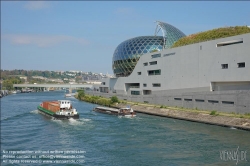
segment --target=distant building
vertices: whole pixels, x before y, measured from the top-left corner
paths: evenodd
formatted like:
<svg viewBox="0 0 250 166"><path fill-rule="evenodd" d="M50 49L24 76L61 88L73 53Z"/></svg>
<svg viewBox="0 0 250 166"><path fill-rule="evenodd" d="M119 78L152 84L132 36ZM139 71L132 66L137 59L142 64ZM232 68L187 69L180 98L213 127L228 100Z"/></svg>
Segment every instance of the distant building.
<svg viewBox="0 0 250 166"><path fill-rule="evenodd" d="M101 85L102 82L98 81L88 81L85 83L92 84Z"/></svg>
<svg viewBox="0 0 250 166"><path fill-rule="evenodd" d="M44 80L48 78L46 78L41 76L32 76L32 78Z"/></svg>
<svg viewBox="0 0 250 166"><path fill-rule="evenodd" d="M176 41L185 35L179 30L171 25L166 23L158 22L157 26L160 26L164 36L148 36L136 37L125 41L118 45L114 52L112 66L116 78L106 78L101 80L102 84L94 87L99 92L88 92L108 97L116 95L120 98L118 99L170 106L175 106L194 109L211 110L240 113L250 113L250 42L250 33L207 41L174 48L170 48Z"/></svg>
<svg viewBox="0 0 250 166"><path fill-rule="evenodd" d="M25 81L26 83L27 81L27 77L25 76L21 76L20 79L24 79Z"/></svg>
<svg viewBox="0 0 250 166"><path fill-rule="evenodd" d="M48 82L54 82L59 83L63 83L63 80L59 79L47 79Z"/></svg>

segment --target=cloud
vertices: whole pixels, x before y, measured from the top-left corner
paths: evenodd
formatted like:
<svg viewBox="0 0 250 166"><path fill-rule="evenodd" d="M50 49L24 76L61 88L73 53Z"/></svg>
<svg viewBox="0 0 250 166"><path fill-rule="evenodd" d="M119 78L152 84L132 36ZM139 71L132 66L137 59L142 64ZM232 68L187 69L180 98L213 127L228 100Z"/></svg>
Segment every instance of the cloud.
<svg viewBox="0 0 250 166"><path fill-rule="evenodd" d="M29 1L29 3L28 1L24 7L29 10L38 10L42 9L47 8L49 7L49 3L44 1Z"/></svg>
<svg viewBox="0 0 250 166"><path fill-rule="evenodd" d="M87 45L89 42L86 40L82 38L77 38L72 36L58 35L47 36L45 35L19 35L9 34L7 35L3 35L3 38L9 41L13 44L22 45L35 45L39 47L47 47L56 45L62 43L66 42L70 42L77 43L83 45Z"/></svg>

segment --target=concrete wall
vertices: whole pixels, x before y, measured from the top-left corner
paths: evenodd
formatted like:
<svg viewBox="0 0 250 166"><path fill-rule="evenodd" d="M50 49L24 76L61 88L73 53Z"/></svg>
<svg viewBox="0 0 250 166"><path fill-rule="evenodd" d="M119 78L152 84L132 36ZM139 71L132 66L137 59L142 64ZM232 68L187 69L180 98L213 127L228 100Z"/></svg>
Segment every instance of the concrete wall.
<svg viewBox="0 0 250 166"><path fill-rule="evenodd" d="M223 82L250 81L250 44L250 34L246 34L222 39L185 46L161 51L161 57L157 58L151 58L152 53L143 55L138 62L132 74L125 79L120 77L116 82L120 82L117 88L123 83L127 83L140 82L142 87L143 83L147 83L147 89L150 89L154 91L161 90L182 89L197 88L197 90L202 87L210 87L211 82ZM219 47L216 47L216 44L225 41L231 41L236 39L243 39L243 43ZM161 68L161 75L148 76L148 70L156 70ZM147 62L151 62L153 61L157 61L157 65L152 65L144 66L143 64ZM245 62L245 68L238 68L238 63ZM152 83L160 83L162 87L152 87ZM228 64L228 69L222 69L222 64ZM171 54L173 55L164 56L164 54ZM141 71L141 75L136 74Z"/></svg>
<svg viewBox="0 0 250 166"><path fill-rule="evenodd" d="M157 94L153 91L171 90L178 91L188 90L192 89L193 92L204 90L220 90L218 89L211 89L212 84L224 82L224 86L233 82L237 82L238 86L234 88L224 89L222 88L221 90L248 90L250 86L250 54L249 56L250 48L250 34L245 34L232 37L215 40L171 49L167 49L156 53L161 53L161 57L157 58L152 58L151 55L155 53L144 54L140 59L131 75L127 77L123 77L108 79L104 79L103 82L107 82L104 87L109 87L110 90L116 90L117 94L131 94L129 89L125 84L136 83L140 83L140 88L134 89L143 92L143 90L152 90L153 94ZM217 47L217 43L228 41L238 40L236 39L242 39L243 43ZM156 75L148 76L148 70L156 70L161 69L161 75ZM148 63L153 61L157 61L157 65L152 65L144 66L144 63ZM245 62L245 68L238 68L238 63ZM221 64L228 64L228 68L223 70ZM162 87L153 87L153 83L159 83ZM137 75L139 71L142 75ZM245 81L245 85L240 83ZM142 86L146 83L146 87ZM167 54L167 56L163 55Z"/></svg>
<svg viewBox="0 0 250 166"><path fill-rule="evenodd" d="M241 35L204 42L165 50L155 53L150 53L142 55L130 76L108 79L104 79L105 85L101 85L100 87L108 87L110 90L108 96L116 95L121 99L125 99L133 101L146 102L157 104L190 108L194 108L210 110L215 110L229 112L250 113L250 106L249 108L250 99L249 95L250 87L250 33ZM242 43L223 46L218 46L217 43L228 42L232 41L243 41ZM161 70L161 75L149 75L148 70L157 70ZM140 91L140 95L131 95L131 91ZM139 88L129 87L135 83L139 83L140 87ZM245 62L245 67L239 68L238 63ZM152 57L153 54L158 54L161 53L161 57L155 58ZM151 66L149 63L157 60L157 64ZM228 68L223 68L221 64L227 64ZM160 87L154 87L153 84L160 84ZM150 92L152 94L142 94L146 91ZM182 100L177 100L174 98L179 98ZM143 65L148 62L147 66Z"/></svg>
<svg viewBox="0 0 250 166"><path fill-rule="evenodd" d="M250 90L246 91L229 91L207 92L190 92L177 95L157 94L159 95L124 95L112 93L103 93L92 91L86 91L87 94L106 97L108 98L116 95L120 100L124 100L136 102L142 102L140 103L146 102L152 104L157 104L167 106L174 106L186 108L205 110L214 110L222 112L226 112L231 113L231 112L244 114L245 113L250 113Z"/></svg>

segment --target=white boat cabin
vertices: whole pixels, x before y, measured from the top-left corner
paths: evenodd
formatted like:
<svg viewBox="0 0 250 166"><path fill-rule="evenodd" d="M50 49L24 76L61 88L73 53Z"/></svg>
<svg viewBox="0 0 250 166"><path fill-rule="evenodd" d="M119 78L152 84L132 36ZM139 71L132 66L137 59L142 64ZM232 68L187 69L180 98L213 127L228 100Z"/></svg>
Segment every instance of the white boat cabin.
<svg viewBox="0 0 250 166"><path fill-rule="evenodd" d="M60 109L64 109L63 108L67 109L71 109L72 107L71 101L69 100L58 100L60 105Z"/></svg>
<svg viewBox="0 0 250 166"><path fill-rule="evenodd" d="M119 111L119 113L133 113L134 112L132 108L120 108Z"/></svg>

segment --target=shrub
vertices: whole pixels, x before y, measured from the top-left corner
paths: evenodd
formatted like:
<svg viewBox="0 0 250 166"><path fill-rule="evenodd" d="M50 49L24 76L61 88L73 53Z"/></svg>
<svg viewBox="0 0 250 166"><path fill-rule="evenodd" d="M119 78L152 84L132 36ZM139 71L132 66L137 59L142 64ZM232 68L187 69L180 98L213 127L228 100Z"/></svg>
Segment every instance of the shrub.
<svg viewBox="0 0 250 166"><path fill-rule="evenodd" d="M216 113L218 112L214 110L212 111L211 111L210 115L218 115Z"/></svg>
<svg viewBox="0 0 250 166"><path fill-rule="evenodd" d="M84 90L78 90L77 93L77 98L80 99L85 96L85 94Z"/></svg>
<svg viewBox="0 0 250 166"><path fill-rule="evenodd" d="M116 96L112 96L111 99L110 98L112 105L114 103L118 103L119 101L117 97Z"/></svg>

